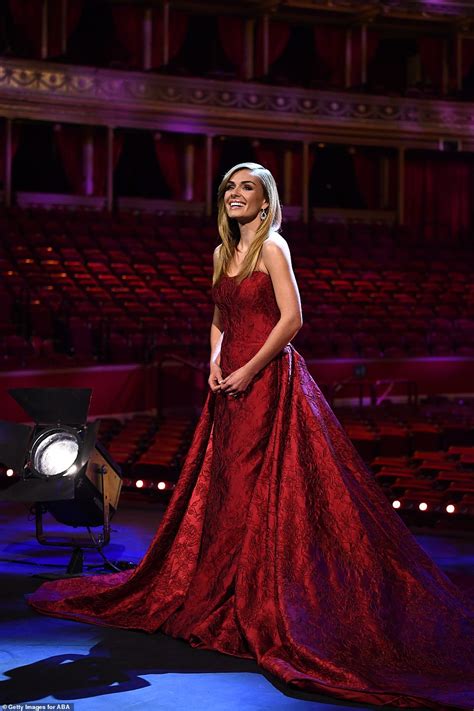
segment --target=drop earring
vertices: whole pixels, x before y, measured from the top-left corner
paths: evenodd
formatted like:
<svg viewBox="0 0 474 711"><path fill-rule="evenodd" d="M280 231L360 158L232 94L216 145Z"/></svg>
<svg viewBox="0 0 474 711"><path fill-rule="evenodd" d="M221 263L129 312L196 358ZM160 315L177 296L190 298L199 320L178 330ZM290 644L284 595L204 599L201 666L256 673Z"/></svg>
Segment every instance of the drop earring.
<svg viewBox="0 0 474 711"><path fill-rule="evenodd" d="M267 213L265 209L263 208L260 213L260 217L261 221L264 221L267 217Z"/></svg>

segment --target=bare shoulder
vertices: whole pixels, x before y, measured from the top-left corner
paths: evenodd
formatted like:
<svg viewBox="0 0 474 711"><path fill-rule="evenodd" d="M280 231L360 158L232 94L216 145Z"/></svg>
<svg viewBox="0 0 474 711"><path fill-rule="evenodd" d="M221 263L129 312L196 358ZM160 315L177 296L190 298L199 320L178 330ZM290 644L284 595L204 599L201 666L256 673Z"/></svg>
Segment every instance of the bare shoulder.
<svg viewBox="0 0 474 711"><path fill-rule="evenodd" d="M283 236L276 232L272 232L266 239L263 243L262 249L272 251L285 250L289 249L288 243Z"/></svg>
<svg viewBox="0 0 474 711"><path fill-rule="evenodd" d="M265 241L262 246L262 256L267 267L273 264L277 265L280 264L291 264L291 258L289 246L286 240L279 233L272 233Z"/></svg>

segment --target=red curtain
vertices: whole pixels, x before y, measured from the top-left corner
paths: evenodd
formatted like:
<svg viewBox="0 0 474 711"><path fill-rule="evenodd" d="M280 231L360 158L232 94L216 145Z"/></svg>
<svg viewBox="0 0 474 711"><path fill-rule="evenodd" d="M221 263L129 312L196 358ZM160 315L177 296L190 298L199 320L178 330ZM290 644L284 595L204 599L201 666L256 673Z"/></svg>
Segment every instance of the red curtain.
<svg viewBox="0 0 474 711"><path fill-rule="evenodd" d="M30 0L9 0L11 14L14 22L18 27L28 43L29 49L29 56L36 58L41 58L42 9L42 2L37 1L33 2Z"/></svg>
<svg viewBox="0 0 474 711"><path fill-rule="evenodd" d="M196 147L195 158L194 181L193 192L195 201L205 202L206 198L206 138L196 137L195 149ZM213 190L214 191L216 181L222 179L224 172L220 172L220 168L223 146L223 142L219 137L215 137L212 143L212 161L211 168L212 174L211 179ZM217 194L213 192L212 199L215 206ZM231 166L227 165L224 170L227 171Z"/></svg>
<svg viewBox="0 0 474 711"><path fill-rule="evenodd" d="M219 173L220 169L222 153L223 153L223 145L226 137L215 137L212 144L212 176L213 182L217 177L220 182L224 175L224 172ZM233 166L227 164L224 168L225 172ZM217 196L213 196L214 200Z"/></svg>
<svg viewBox="0 0 474 711"><path fill-rule="evenodd" d="M145 9L141 6L125 5L119 5L111 4L115 30L115 35L118 41L125 49L128 54L127 64L132 69L143 69L143 29Z"/></svg>
<svg viewBox="0 0 474 711"><path fill-rule="evenodd" d="M107 191L107 131L101 127L94 130L93 138L94 158L94 189L93 194L101 196L105 195ZM113 158L113 170L116 168L122 151L124 139L124 134L120 131L114 131Z"/></svg>
<svg viewBox="0 0 474 711"><path fill-rule="evenodd" d="M0 184L4 185L5 171L5 129L6 129L4 120L0 124ZM14 123L12 124L11 139L12 163L19 143L20 127Z"/></svg>
<svg viewBox="0 0 474 711"><path fill-rule="evenodd" d="M388 156L388 209L396 209L398 198L398 158L395 152L393 150Z"/></svg>
<svg viewBox="0 0 474 711"><path fill-rule="evenodd" d="M469 73L471 69L474 62L474 39L463 38L462 43L462 77L465 78Z"/></svg>
<svg viewBox="0 0 474 711"><path fill-rule="evenodd" d="M84 138L82 126L63 125L57 124L54 131L55 140L62 161L63 167L74 194L84 194L83 160L83 142Z"/></svg>
<svg viewBox="0 0 474 711"><path fill-rule="evenodd" d="M283 190L283 172L281 169L281 160L282 150L280 146L272 142L264 141L255 141L254 148L257 162L267 168L272 174L276 181L282 198Z"/></svg>
<svg viewBox="0 0 474 711"><path fill-rule="evenodd" d="M204 137L199 136L195 138L195 151L194 174L193 191L194 201L199 202L204 202L206 198L206 141Z"/></svg>
<svg viewBox="0 0 474 711"><path fill-rule="evenodd" d="M166 181L171 190L173 199L178 200L183 199L184 187L184 159L182 142L178 134L155 134L155 151L161 170Z"/></svg>
<svg viewBox="0 0 474 711"><path fill-rule="evenodd" d="M62 54L62 0L48 0L48 57L55 57ZM66 7L66 40L72 34L78 23L83 10L85 0L67 0Z"/></svg>
<svg viewBox="0 0 474 711"><path fill-rule="evenodd" d="M5 123L2 119L0 122L0 183L3 187L5 180L4 182L5 172Z"/></svg>
<svg viewBox="0 0 474 711"><path fill-rule="evenodd" d="M473 228L472 194L474 185L474 164L462 158L415 155L407 155L405 179L405 207L407 224L424 235L426 239L439 239L446 235L455 240Z"/></svg>
<svg viewBox="0 0 474 711"><path fill-rule="evenodd" d="M371 63L374 59L376 55L380 40L380 35L374 30L369 28L367 32L367 70Z"/></svg>
<svg viewBox="0 0 474 711"><path fill-rule="evenodd" d="M362 81L361 70L362 58L361 33L359 28L356 27L351 29L349 34L351 45L351 68L350 72L351 82L351 86L356 86L360 85Z"/></svg>
<svg viewBox="0 0 474 711"><path fill-rule="evenodd" d="M362 28L354 28L351 33L351 79L352 85L359 86L362 82ZM368 69L376 54L380 39L380 35L373 29L367 27L366 34L366 77L368 74ZM342 64L345 62L342 59Z"/></svg>
<svg viewBox="0 0 474 711"><path fill-rule="evenodd" d="M367 209L378 209L380 204L380 157L371 151L367 151L362 148L356 148L352 157L359 191L366 204Z"/></svg>
<svg viewBox="0 0 474 711"><path fill-rule="evenodd" d="M303 158L301 145L296 145L292 147L292 182L290 194L290 204L293 205L298 206L302 205L303 185ZM314 162L314 152L310 150L309 161L309 168L308 175L311 175ZM307 184L304 189L308 191L309 187Z"/></svg>
<svg viewBox="0 0 474 711"><path fill-rule="evenodd" d="M188 14L179 10L171 9L169 12L168 54L168 59L171 60L177 55L185 40L188 27ZM164 38L163 11L160 9L153 9L152 18L153 18L152 55L151 62L152 68L158 68L163 66L163 44Z"/></svg>
<svg viewBox="0 0 474 711"><path fill-rule="evenodd" d="M331 84L338 87L344 86L345 78L345 43L346 33L345 29L341 27L328 25L324 26L319 25L315 27L315 34L316 50L318 55L331 71Z"/></svg>
<svg viewBox="0 0 474 711"><path fill-rule="evenodd" d="M195 153L194 183L193 188L194 200L198 202L204 202L206 199L206 139L202 137L196 137ZM212 149L212 183L213 187L218 174L222 152L223 141L217 137L213 140ZM212 195L214 205L216 198L216 194ZM223 174L219 174L219 181L223 176ZM232 166L226 166L227 169Z"/></svg>
<svg viewBox="0 0 474 711"><path fill-rule="evenodd" d="M269 68L279 58L287 46L291 32L290 26L286 23L278 21L268 21L269 28L268 32L269 36L269 51L268 58ZM259 24L257 34L256 63L256 76L261 77L264 73L264 64L263 47L264 25L263 20Z"/></svg>
<svg viewBox="0 0 474 711"><path fill-rule="evenodd" d="M219 35L222 46L228 58L233 64L237 71L237 76L242 79L245 77L245 61L246 57L245 48L245 18L230 15L218 18L218 23Z"/></svg>
<svg viewBox="0 0 474 711"><path fill-rule="evenodd" d="M438 37L422 36L418 38L418 44L422 69L423 82L429 81L433 87L440 89L442 85L443 63L443 39Z"/></svg>
<svg viewBox="0 0 474 711"><path fill-rule="evenodd" d="M107 131L103 128L97 128L94 132L93 136L94 176L94 186L93 195L100 196L106 195L107 191ZM123 141L123 135L119 133L115 132L114 147L118 134Z"/></svg>

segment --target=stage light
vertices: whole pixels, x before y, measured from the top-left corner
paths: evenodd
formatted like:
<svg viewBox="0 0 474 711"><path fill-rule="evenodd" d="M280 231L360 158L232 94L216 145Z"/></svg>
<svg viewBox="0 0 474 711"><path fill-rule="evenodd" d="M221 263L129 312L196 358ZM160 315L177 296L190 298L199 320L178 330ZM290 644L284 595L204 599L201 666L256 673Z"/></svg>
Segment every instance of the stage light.
<svg viewBox="0 0 474 711"><path fill-rule="evenodd" d="M401 502L398 500L394 500L392 503L393 508L397 509L401 507Z"/></svg>
<svg viewBox="0 0 474 711"><path fill-rule="evenodd" d="M175 487L175 483L168 481L158 481L147 479L139 479L137 480L129 478L123 478L123 486L126 488L131 488L138 489L144 493L147 491L151 492L156 491L163 493L171 492Z"/></svg>
<svg viewBox="0 0 474 711"><path fill-rule="evenodd" d="M73 473L77 470L77 466L73 466L77 459L80 448L80 444L74 433L64 430L53 430L47 431L41 435L33 445L31 451L32 467L41 476L49 477L52 476L62 476Z"/></svg>
<svg viewBox="0 0 474 711"><path fill-rule="evenodd" d="M426 502L421 502L419 505L419 509L422 511L426 511L428 508L428 506Z"/></svg>
<svg viewBox="0 0 474 711"><path fill-rule="evenodd" d="M100 550L110 541L110 520L117 509L122 483L120 469L97 440L100 421L86 424L92 390L88 388L32 388L9 390L11 395L36 424L30 425L0 422L0 460L13 472L20 474L20 481L11 483L0 495L3 500L31 502L35 512L37 541L43 545L74 547L68 570L71 574L82 571L83 548L90 547ZM48 511L57 521L67 526L88 528L88 537L69 536L61 537L44 533L43 516ZM89 528L102 525L103 533L93 536Z"/></svg>
<svg viewBox="0 0 474 711"><path fill-rule="evenodd" d="M452 504L448 504L446 507L446 512L452 514L450 513L454 513L456 509L454 505Z"/></svg>
<svg viewBox="0 0 474 711"><path fill-rule="evenodd" d="M7 477L11 477L14 476L14 472L13 469L9 468L6 471L6 475Z"/></svg>

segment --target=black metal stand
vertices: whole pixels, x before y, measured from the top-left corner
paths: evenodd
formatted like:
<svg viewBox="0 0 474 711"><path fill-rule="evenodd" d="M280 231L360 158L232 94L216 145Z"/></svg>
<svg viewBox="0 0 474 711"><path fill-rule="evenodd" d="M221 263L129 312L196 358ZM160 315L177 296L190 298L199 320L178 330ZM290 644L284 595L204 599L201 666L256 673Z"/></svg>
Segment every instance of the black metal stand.
<svg viewBox="0 0 474 711"><path fill-rule="evenodd" d="M105 487L102 486L103 519L102 528L102 532L96 539L90 534L88 538L82 537L59 537L46 534L43 527L43 505L37 504L35 508L36 532L36 538L40 544L48 546L73 548L66 572L62 573L43 573L35 574L34 577L50 580L72 577L78 577L83 574L84 548L91 548L99 551L110 542L110 514L109 501L105 494Z"/></svg>
<svg viewBox="0 0 474 711"><path fill-rule="evenodd" d="M82 548L77 547L73 550L67 569L67 574L71 575L83 574L83 568L84 554Z"/></svg>

